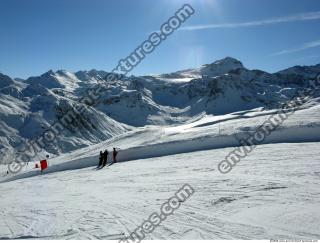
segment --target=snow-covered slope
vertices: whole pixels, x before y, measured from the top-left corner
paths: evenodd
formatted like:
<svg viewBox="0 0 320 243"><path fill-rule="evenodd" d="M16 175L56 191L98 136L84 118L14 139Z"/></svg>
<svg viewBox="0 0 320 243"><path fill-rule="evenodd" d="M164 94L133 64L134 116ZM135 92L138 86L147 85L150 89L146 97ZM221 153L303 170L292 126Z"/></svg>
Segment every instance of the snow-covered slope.
<svg viewBox="0 0 320 243"><path fill-rule="evenodd" d="M257 109L216 116L202 114L186 124L166 126L147 126L114 137L104 142L68 153L49 160L49 168L42 173L34 167L35 161L28 164L18 175L6 175L6 167L1 167L1 195L5 195L1 201L0 213L2 220L0 224L0 239L119 239L127 236L154 212L159 212L161 204L169 198L185 183L192 185L197 192L154 231L147 235L148 239L318 239L320 230L318 222L320 220L318 195L320 166L319 154L320 138L320 106L316 100L312 100L297 111L266 139L267 145L260 145L248 157L244 159L226 176L217 171L217 166L234 147L239 145L239 139L257 129L275 110ZM101 170L95 170L98 160L98 151L119 146L119 162Z"/></svg>
<svg viewBox="0 0 320 243"><path fill-rule="evenodd" d="M38 77L30 78L25 81L15 81L6 76L1 76L0 103L0 138L2 142L0 149L0 161L3 163L10 163L13 161L21 147L29 141L37 139L53 124L65 114L76 107L85 106L82 116L78 118L76 122L67 126L54 142L45 146L35 159L39 159L45 154L59 154L103 141L109 138L127 131L131 129L129 126L119 123L100 111L88 106L81 104L77 101L80 97L75 93L85 89L98 82L93 78L91 82L84 83L73 74L65 71L49 72Z"/></svg>
<svg viewBox="0 0 320 243"><path fill-rule="evenodd" d="M95 171L93 167L80 170L64 171L1 184L0 194L5 195L1 201L0 214L0 239L103 239L116 240L127 236L146 220L154 212L159 212L161 205L173 195L185 183L192 185L196 193L154 230L151 234L147 234L146 239L188 239L295 239L320 239L319 216L319 182L320 164L319 143L300 143L298 144L275 144L259 146L253 154L245 159L229 175L223 175L217 171L216 165L232 149L221 149L181 154L116 164L103 170Z"/></svg>

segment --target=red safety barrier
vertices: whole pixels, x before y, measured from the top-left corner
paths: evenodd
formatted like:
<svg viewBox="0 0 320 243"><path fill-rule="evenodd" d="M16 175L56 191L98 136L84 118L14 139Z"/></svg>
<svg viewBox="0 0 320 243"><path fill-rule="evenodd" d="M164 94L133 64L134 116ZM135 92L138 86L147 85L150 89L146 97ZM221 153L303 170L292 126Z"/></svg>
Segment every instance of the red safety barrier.
<svg viewBox="0 0 320 243"><path fill-rule="evenodd" d="M42 171L48 168L48 165L47 160L42 160L40 161L41 171Z"/></svg>

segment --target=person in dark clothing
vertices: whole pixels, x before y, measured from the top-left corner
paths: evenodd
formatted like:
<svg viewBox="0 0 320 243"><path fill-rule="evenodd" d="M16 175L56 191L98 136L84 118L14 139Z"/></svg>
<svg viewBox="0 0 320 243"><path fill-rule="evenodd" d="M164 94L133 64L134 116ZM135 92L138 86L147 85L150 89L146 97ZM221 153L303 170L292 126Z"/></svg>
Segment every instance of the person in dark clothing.
<svg viewBox="0 0 320 243"><path fill-rule="evenodd" d="M99 162L98 168L99 166L100 168L103 164L103 158L104 156L102 151L100 151Z"/></svg>
<svg viewBox="0 0 320 243"><path fill-rule="evenodd" d="M116 161L117 157L118 151L116 151L116 148L113 148L113 163L114 163L118 162Z"/></svg>
<svg viewBox="0 0 320 243"><path fill-rule="evenodd" d="M107 162L107 158L109 153L108 154L108 150L106 149L103 154L103 166L106 166Z"/></svg>

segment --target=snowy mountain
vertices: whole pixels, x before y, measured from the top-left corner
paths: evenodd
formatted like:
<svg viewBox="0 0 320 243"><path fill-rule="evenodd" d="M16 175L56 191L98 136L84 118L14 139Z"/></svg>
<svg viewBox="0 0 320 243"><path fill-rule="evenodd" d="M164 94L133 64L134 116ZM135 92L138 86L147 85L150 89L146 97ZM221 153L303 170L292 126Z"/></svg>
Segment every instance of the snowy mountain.
<svg viewBox="0 0 320 243"><path fill-rule="evenodd" d="M306 67L295 67L272 74L258 70L247 70L239 60L228 57L196 69L190 69L168 74L143 76L139 77L124 77L111 84L105 93L91 106L79 103L80 98L84 96L88 90L98 85L107 85L106 76L108 72L95 70L72 73L64 70L59 70L55 72L51 70L37 77L31 77L25 80L18 79L14 80L5 75L0 74L0 137L1 141L0 156L1 161L12 161L16 155L18 150L26 141L37 138L44 132L56 121L76 106L85 106L85 112L79 119L77 123L67 127L55 142L47 146L39 155L40 157L47 153L57 155L100 142L131 130L135 127L142 127L148 125L167 125L182 124L204 114L213 115L224 115L229 113L258 108L265 110L275 109L296 95L298 91L307 86L309 79L315 78L320 71L320 65ZM317 98L319 93L315 93L315 97L309 98Z"/></svg>

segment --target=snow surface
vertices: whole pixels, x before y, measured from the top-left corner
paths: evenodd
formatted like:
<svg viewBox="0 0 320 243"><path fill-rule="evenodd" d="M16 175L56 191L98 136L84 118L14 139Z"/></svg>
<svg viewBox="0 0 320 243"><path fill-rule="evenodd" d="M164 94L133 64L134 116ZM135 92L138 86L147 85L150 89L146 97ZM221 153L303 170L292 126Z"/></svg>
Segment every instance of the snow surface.
<svg viewBox="0 0 320 243"><path fill-rule="evenodd" d="M200 116L188 124L167 127L149 126L137 129L110 139L102 143L65 154L50 160L50 168L42 174L33 168L35 163L30 163L19 175L9 176L3 172L0 192L2 196L0 213L3 220L0 224L1 239L117 239L126 236L154 212L159 212L160 206L186 182L195 187L196 193L154 231L146 239L319 239L320 201L319 197L320 171L320 120L319 105L306 104L304 109L298 111L267 139L268 145L261 145L251 154L234 168L231 173L224 175L217 171L217 166L238 142L244 131L254 130L266 120L274 111L249 110L218 117L206 115ZM119 162L101 170L95 170L99 151L114 146L119 148Z"/></svg>
<svg viewBox="0 0 320 243"><path fill-rule="evenodd" d="M319 239L320 202L319 191L320 178L319 143L312 143L260 145L255 152L240 163L230 174L222 175L217 170L216 165L231 150L230 148L187 153L115 164L110 167L97 171L92 167L43 175L1 184L1 210L0 234L2 239L26 239L30 238L49 239L118 239L130 233L154 212L159 212L160 206L169 198L186 182L195 187L196 193L189 199L171 216L158 227L147 239Z"/></svg>

